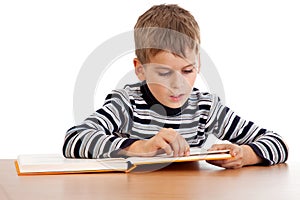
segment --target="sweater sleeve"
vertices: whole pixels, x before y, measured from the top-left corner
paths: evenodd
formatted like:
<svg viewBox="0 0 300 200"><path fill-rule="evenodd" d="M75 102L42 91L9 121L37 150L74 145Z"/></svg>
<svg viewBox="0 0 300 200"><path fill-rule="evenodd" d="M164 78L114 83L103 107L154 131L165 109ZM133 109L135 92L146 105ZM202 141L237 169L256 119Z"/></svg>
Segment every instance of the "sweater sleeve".
<svg viewBox="0 0 300 200"><path fill-rule="evenodd" d="M132 109L129 103L129 98L125 90L116 90L107 96L104 104L102 108L98 110L83 121L83 123L77 126L70 128L67 132L64 140L63 151L63 155L68 158L91 158L114 157L119 150L127 147L137 140L129 138L128 130L130 129L132 116Z"/></svg>
<svg viewBox="0 0 300 200"><path fill-rule="evenodd" d="M249 145L253 149L256 154L264 160L263 165L273 165L278 163L282 163L286 161L288 157L288 148L286 144L280 135L270 130L265 129L258 126L251 121L248 121L243 119L237 115L229 108L223 105L220 100L219 97L212 95L212 101L211 110L207 120L206 128L206 132L214 134L218 138L222 140L227 140L233 143L240 145Z"/></svg>

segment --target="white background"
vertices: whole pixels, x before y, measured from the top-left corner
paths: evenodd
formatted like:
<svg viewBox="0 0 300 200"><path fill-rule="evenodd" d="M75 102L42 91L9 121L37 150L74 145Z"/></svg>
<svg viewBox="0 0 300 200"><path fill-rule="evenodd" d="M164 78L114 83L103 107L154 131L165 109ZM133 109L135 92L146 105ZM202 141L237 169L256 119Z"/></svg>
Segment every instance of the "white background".
<svg viewBox="0 0 300 200"><path fill-rule="evenodd" d="M76 78L83 63L92 51L103 42L118 34L132 29L138 17L154 4L165 3L176 3L188 10L194 15L200 26L201 32L201 46L208 54L215 64L222 78L226 96L226 103L242 117L251 120L264 127L280 133L286 140L290 147L291 160L298 151L300 99L299 90L299 66L300 29L299 24L300 13L297 1L251 1L245 2L229 0L225 1L132 1L88 1L31 1L12 1L0 2L0 158L13 158L22 153L61 153L64 135L67 129L74 125L73 108L73 94ZM99 85L95 98L95 109L101 106L105 93L115 87L115 78L121 78L124 72L115 70L113 74L106 74L108 83ZM133 69L131 56L124 56L122 60L122 65L118 66L129 70Z"/></svg>

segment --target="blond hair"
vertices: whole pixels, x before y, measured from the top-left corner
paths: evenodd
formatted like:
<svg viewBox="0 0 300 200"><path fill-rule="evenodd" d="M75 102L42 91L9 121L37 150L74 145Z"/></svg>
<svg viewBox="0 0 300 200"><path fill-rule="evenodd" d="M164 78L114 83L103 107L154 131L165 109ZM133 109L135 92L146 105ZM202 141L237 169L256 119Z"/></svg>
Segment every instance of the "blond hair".
<svg viewBox="0 0 300 200"><path fill-rule="evenodd" d="M174 4L164 4L160 5L156 5L152 7L139 17L136 24L134 28L135 50L136 55L142 64L150 62L150 57L154 56L161 51L169 51L174 54L181 57L186 57L187 50L192 50L196 53L200 52L199 51L200 37L199 28L198 24L190 12Z"/></svg>

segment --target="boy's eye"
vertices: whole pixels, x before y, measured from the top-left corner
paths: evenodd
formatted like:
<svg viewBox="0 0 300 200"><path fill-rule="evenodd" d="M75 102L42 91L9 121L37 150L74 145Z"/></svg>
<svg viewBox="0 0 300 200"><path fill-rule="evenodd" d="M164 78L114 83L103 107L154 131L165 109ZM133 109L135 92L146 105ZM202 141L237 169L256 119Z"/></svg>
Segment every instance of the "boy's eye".
<svg viewBox="0 0 300 200"><path fill-rule="evenodd" d="M190 69L183 70L183 73L186 74L193 73L194 72L194 68Z"/></svg>
<svg viewBox="0 0 300 200"><path fill-rule="evenodd" d="M159 76L167 76L171 75L171 72L158 72Z"/></svg>

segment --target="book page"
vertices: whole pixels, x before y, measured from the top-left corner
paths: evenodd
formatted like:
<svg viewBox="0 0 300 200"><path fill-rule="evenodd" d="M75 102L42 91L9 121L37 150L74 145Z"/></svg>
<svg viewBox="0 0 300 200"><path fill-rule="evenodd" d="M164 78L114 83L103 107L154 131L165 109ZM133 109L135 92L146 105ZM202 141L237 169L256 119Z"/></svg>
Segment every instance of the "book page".
<svg viewBox="0 0 300 200"><path fill-rule="evenodd" d="M201 160L211 160L226 159L231 158L231 155L229 154L229 150L208 151L204 150L200 148L191 148L191 152L190 156L174 157L172 155L162 154L152 157L130 157L125 160L127 160L136 165L151 164L161 163L178 162L198 161Z"/></svg>
<svg viewBox="0 0 300 200"><path fill-rule="evenodd" d="M40 155L20 155L17 160L19 167L21 173L32 172L57 172L80 171L86 171L109 170L125 170L128 168L128 164L126 160L122 158L92 159L69 159L65 158L61 155L57 154L49 154L45 155L41 154Z"/></svg>
<svg viewBox="0 0 300 200"><path fill-rule="evenodd" d="M190 148L190 155L202 155L217 154L226 153L230 153L230 150L219 150L209 151L205 149L197 147L194 147Z"/></svg>

